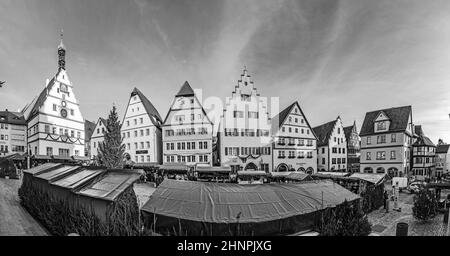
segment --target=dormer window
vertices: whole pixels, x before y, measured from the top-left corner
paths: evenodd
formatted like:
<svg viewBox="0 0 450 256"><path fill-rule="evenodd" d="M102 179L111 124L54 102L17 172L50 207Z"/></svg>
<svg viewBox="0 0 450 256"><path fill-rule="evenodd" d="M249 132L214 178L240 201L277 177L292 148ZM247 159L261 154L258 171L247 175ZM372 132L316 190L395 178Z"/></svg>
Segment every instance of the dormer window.
<svg viewBox="0 0 450 256"><path fill-rule="evenodd" d="M378 122L377 125L377 130L386 130L386 122L382 121L383 122Z"/></svg>

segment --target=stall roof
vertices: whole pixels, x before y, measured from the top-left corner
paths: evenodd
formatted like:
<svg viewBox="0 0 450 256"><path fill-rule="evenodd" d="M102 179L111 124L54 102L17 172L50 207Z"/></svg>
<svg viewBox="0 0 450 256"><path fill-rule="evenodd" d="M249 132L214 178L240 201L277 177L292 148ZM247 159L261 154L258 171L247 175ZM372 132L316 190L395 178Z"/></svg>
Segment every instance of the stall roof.
<svg viewBox="0 0 450 256"><path fill-rule="evenodd" d="M66 161L74 160L69 156L62 156L58 155L54 155L53 154L52 159L59 160L68 160Z"/></svg>
<svg viewBox="0 0 450 256"><path fill-rule="evenodd" d="M294 172L290 173L287 177L288 179L299 180L304 180L310 178L310 175L302 172Z"/></svg>
<svg viewBox="0 0 450 256"><path fill-rule="evenodd" d="M378 183L382 182L386 175L387 174L379 174L361 173L354 173L349 177L352 178L357 178L374 184L378 184Z"/></svg>
<svg viewBox="0 0 450 256"><path fill-rule="evenodd" d="M189 167L190 166L188 166L184 164L163 164L165 165L161 165L158 167L162 170L174 170L187 171Z"/></svg>
<svg viewBox="0 0 450 256"><path fill-rule="evenodd" d="M96 182L87 186L83 188L77 193L81 195L92 197L109 201L114 201L116 197L120 195L127 188L140 178L140 174L138 172L130 170L111 170L106 173L103 177Z"/></svg>
<svg viewBox="0 0 450 256"><path fill-rule="evenodd" d="M231 172L231 167L219 167L201 166L197 166L196 169L197 172Z"/></svg>
<svg viewBox="0 0 450 256"><path fill-rule="evenodd" d="M69 174L79 168L81 167L77 166L64 165L63 166L59 166L59 167L54 169L45 171L36 175L34 175L38 178L43 179L49 181L53 181L58 178L63 176Z"/></svg>
<svg viewBox="0 0 450 256"><path fill-rule="evenodd" d="M74 189L81 185L102 174L106 171L105 170L97 169L96 170L82 169L82 170L75 173L69 176L63 178L51 183L53 185L54 185L70 189Z"/></svg>
<svg viewBox="0 0 450 256"><path fill-rule="evenodd" d="M266 175L268 174L264 171L245 170L243 171L239 171L237 172L238 176L251 176L255 175L256 176L261 176Z"/></svg>
<svg viewBox="0 0 450 256"><path fill-rule="evenodd" d="M33 158L39 160L51 160L52 158L50 156L44 155L33 155Z"/></svg>
<svg viewBox="0 0 450 256"><path fill-rule="evenodd" d="M83 156L72 156L73 161L74 160L85 161L89 161L90 159L90 158Z"/></svg>
<svg viewBox="0 0 450 256"><path fill-rule="evenodd" d="M328 180L304 182L305 183L249 185L243 185L228 183L210 183L187 181L179 181L166 179L158 187L144 206L143 211L169 217L209 223L224 223L237 222L238 218L240 223L251 223L271 221L314 212L324 207L333 207L341 203L345 200L352 201L359 198L359 196Z"/></svg>
<svg viewBox="0 0 450 256"><path fill-rule="evenodd" d="M350 174L351 173L343 172L333 172L329 171L331 172L317 172L316 174L322 175L337 176L349 176Z"/></svg>
<svg viewBox="0 0 450 256"><path fill-rule="evenodd" d="M56 163L47 163L40 165L23 171L24 173L28 173L34 176L35 175L47 170L58 167L58 166L62 166L62 164Z"/></svg>

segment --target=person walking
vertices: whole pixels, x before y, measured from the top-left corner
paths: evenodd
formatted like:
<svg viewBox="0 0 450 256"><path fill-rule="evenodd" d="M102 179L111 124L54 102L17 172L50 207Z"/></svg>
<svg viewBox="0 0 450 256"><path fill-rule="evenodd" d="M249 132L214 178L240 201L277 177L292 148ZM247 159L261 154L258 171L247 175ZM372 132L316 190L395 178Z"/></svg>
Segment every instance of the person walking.
<svg viewBox="0 0 450 256"><path fill-rule="evenodd" d="M384 209L388 208L387 207L387 201L389 197L388 194L387 190L384 190L383 196L384 200Z"/></svg>

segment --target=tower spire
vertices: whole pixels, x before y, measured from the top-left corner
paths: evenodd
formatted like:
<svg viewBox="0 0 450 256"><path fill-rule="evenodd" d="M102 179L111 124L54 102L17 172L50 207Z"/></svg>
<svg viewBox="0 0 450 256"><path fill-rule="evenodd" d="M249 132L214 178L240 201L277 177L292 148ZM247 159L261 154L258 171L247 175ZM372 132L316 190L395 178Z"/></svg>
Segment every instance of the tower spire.
<svg viewBox="0 0 450 256"><path fill-rule="evenodd" d="M63 29L61 29L60 38L60 43L58 47L58 70L64 69L65 71L65 61L66 49L63 42Z"/></svg>

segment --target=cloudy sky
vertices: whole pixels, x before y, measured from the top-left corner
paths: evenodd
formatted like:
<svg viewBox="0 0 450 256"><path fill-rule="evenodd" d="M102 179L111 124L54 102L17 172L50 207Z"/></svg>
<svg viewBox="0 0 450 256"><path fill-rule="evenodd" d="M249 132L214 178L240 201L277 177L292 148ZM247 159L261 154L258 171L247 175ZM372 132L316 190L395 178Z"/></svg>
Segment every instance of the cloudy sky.
<svg viewBox="0 0 450 256"><path fill-rule="evenodd" d="M313 126L329 121L340 115L347 126L355 121L360 128L366 112L387 107L412 105L414 123L423 125L424 131L435 143L439 137L450 143L450 0L309 0L305 1L281 0L186 0L182 1L66 0L0 0L0 80L7 80L7 85L0 90L0 109L17 110L33 99L45 85L45 81L57 72L57 51L60 29L64 28L64 42L68 49L67 68L84 116L87 120L95 120L100 116L106 116L114 101L122 114L132 89L137 86L154 104L164 118L174 95L186 79L195 88L202 88L204 97L215 96L222 98L229 96L245 64L262 96L279 96L282 108L297 99Z"/></svg>

